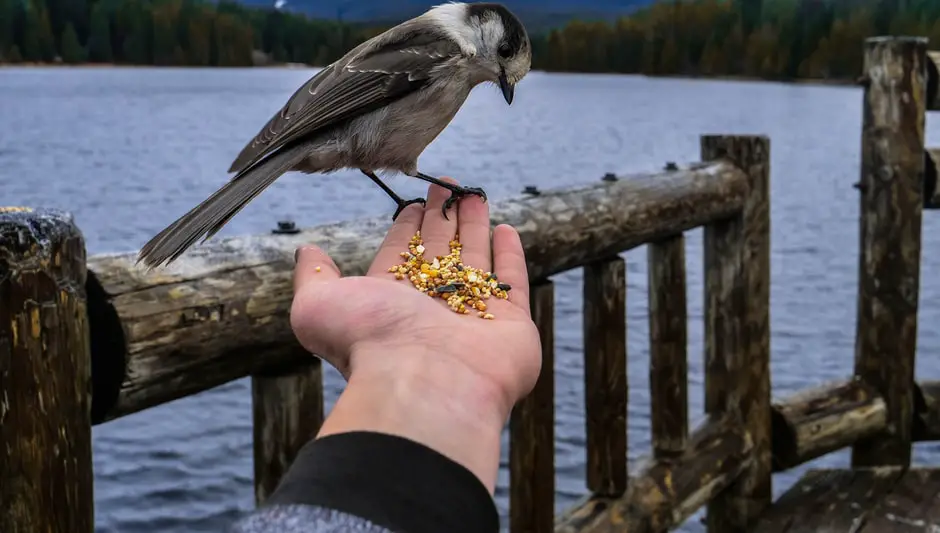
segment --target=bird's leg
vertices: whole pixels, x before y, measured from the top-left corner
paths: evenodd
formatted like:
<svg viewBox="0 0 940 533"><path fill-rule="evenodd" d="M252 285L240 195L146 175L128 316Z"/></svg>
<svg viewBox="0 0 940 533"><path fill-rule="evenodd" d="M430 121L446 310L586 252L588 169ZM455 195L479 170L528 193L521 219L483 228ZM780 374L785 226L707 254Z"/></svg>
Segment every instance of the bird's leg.
<svg viewBox="0 0 940 533"><path fill-rule="evenodd" d="M371 171L361 170L361 172L370 178L374 182L381 187L384 192L396 202L397 208L391 220L395 221L405 207L412 204L419 203L424 206L426 202L426 198L416 198L409 200L404 200L398 195L388 186L377 177L375 173Z"/></svg>
<svg viewBox="0 0 940 533"><path fill-rule="evenodd" d="M458 200L463 197L470 195L476 195L483 199L484 203L487 199L487 195L482 188L474 187L464 187L446 182L416 171L414 177L439 186L449 190L451 194L444 203L442 207L442 212L445 219L448 219L447 214L447 210Z"/></svg>

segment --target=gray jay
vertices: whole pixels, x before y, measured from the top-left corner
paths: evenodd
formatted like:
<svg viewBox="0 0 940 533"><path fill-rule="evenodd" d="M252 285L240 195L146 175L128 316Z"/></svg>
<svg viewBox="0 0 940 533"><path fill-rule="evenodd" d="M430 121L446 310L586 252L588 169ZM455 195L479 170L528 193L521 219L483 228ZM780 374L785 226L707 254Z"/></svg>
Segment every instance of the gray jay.
<svg viewBox="0 0 940 533"><path fill-rule="evenodd" d="M423 198L404 200L378 178L376 171L398 172L447 188L451 193L443 208L444 216L456 200L470 194L487 199L481 188L457 186L419 172L416 159L449 124L474 87L485 82L497 83L507 104L512 104L515 85L529 72L531 64L531 43L522 22L504 6L496 3L452 3L440 5L357 46L340 59L321 70L296 91L284 106L240 152L228 170L236 175L212 195L151 239L140 251L138 261L151 268L175 260L199 238L209 239L248 203L285 172L328 173L347 168L359 169L398 204L392 220L409 204L425 202Z"/></svg>

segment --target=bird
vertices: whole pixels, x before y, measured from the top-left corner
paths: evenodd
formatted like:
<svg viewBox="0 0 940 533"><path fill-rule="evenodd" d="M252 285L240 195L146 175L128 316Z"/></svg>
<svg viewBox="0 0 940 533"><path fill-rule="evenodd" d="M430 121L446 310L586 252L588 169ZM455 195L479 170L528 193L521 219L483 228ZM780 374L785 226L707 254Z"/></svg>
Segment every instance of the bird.
<svg viewBox="0 0 940 533"><path fill-rule="evenodd" d="M473 194L487 200L482 188L459 186L419 172L418 158L428 145L447 127L475 87L484 83L498 86L507 105L513 104L516 85L530 72L532 53L530 38L521 20L502 4L489 2L453 2L438 5L356 46L307 80L236 156L229 169L234 176L209 197L153 237L139 250L137 262L152 268L172 263L201 237L206 242L252 200L287 171L327 174L344 169L357 169L381 188L397 205L392 221L410 204L426 204L423 198L404 200L377 176L376 172L396 172L437 185L451 191L442 208L443 214L460 198Z"/></svg>

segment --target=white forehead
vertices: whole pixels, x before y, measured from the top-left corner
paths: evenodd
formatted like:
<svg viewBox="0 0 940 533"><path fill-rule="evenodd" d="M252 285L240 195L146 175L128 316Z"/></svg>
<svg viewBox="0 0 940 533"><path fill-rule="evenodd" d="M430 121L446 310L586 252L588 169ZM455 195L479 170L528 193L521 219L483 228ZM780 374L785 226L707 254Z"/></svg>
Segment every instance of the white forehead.
<svg viewBox="0 0 940 533"><path fill-rule="evenodd" d="M505 29L499 17L494 14L482 18L476 17L468 20L467 15L468 7L466 3L453 2L436 6L429 10L424 16L441 26L458 44L464 52L470 55L476 55L481 49L494 50L505 36Z"/></svg>

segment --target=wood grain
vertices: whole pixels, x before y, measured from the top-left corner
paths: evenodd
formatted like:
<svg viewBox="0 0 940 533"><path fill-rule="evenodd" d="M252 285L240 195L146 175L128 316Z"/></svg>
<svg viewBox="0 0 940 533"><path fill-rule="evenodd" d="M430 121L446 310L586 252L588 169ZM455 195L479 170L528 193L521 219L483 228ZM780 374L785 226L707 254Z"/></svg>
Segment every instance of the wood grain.
<svg viewBox="0 0 940 533"><path fill-rule="evenodd" d="M681 524L711 499L731 485L738 475L744 471L751 459L751 442L738 423L730 418L709 417L692 434L689 445L683 455L664 459L652 459L638 469L626 494L620 498L593 495L557 518L555 533L651 533L665 532Z"/></svg>
<svg viewBox="0 0 940 533"><path fill-rule="evenodd" d="M98 423L183 397L296 359L281 347L294 339L287 318L292 296L293 255L296 247L314 242L329 253L346 275L364 274L390 225L387 215L381 217L316 227L293 235L262 235L213 240L192 249L168 268L148 272L136 266L136 253L97 256L89 259L91 294L99 295L93 303L108 312L92 324L92 336L114 341L102 347L104 357L125 372L108 404L101 403ZM748 186L741 170L722 162L655 175L627 177L618 181L509 199L492 205L492 224L509 223L519 231L525 249L530 279L540 279L740 211Z"/></svg>
<svg viewBox="0 0 940 533"><path fill-rule="evenodd" d="M83 237L68 214L52 210L25 210L6 208L0 210L0 531L7 533L92 533L94 529L94 511L91 424L91 362L85 291L86 266Z"/></svg>
<svg viewBox="0 0 940 533"><path fill-rule="evenodd" d="M648 272L650 347L650 370L651 426L654 457L668 457L682 453L688 441L687 320L685 241L682 233L663 240L651 243L648 247Z"/></svg>
<svg viewBox="0 0 940 533"><path fill-rule="evenodd" d="M859 379L854 378L835 382L800 392L774 404L772 410L773 432L773 466L776 471L786 470L845 447L850 446L858 440L882 431L886 424L886 405L876 390Z"/></svg>
<svg viewBox="0 0 940 533"><path fill-rule="evenodd" d="M624 261L619 255L584 266L583 302L584 364L586 426L587 488L598 495L620 496L627 488L627 406L628 402L626 324L626 270Z"/></svg>
<svg viewBox="0 0 940 533"><path fill-rule="evenodd" d="M875 506L885 494L889 492L903 473L902 469L891 467L841 470L810 470L780 498L762 518L752 531L763 533L798 533L845 532L860 533L867 530L863 527ZM872 533L889 533L884 530L873 530Z"/></svg>
<svg viewBox="0 0 940 533"><path fill-rule="evenodd" d="M284 347L308 358L304 362L281 369L276 369L252 376L254 467L255 500L260 506L275 489L303 446L315 437L323 423L324 413L322 361L307 352L297 343Z"/></svg>
<svg viewBox="0 0 940 533"><path fill-rule="evenodd" d="M540 281L530 285L530 301L532 318L539 330L542 353L541 371L533 391L515 405L510 418L510 440L509 459L510 481L509 490L510 532L515 533L547 533L553 530L555 481L554 417L554 284L550 281Z"/></svg>
<svg viewBox="0 0 940 533"><path fill-rule="evenodd" d="M924 168L925 86L925 60L926 38L893 38L873 38L866 41L864 66L867 79L863 101L862 157L860 186L861 208L859 289L855 359L855 373L878 390L887 405L886 430L853 446L852 466L909 465L911 456L918 299L920 269Z"/></svg>
<svg viewBox="0 0 940 533"><path fill-rule="evenodd" d="M746 531L771 501L772 491L771 479L772 469L770 405L770 349L769 302L770 274L769 270L770 240L769 197L770 141L764 136L703 136L701 141L702 159L706 161L724 160L735 163L748 176L749 192L742 212L737 216L707 225L704 234L705 278L706 412L710 414L728 414L737 417L753 442L754 460L733 486L719 495L709 504L707 521L709 533L734 533Z"/></svg>

